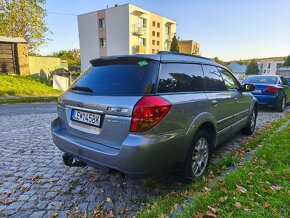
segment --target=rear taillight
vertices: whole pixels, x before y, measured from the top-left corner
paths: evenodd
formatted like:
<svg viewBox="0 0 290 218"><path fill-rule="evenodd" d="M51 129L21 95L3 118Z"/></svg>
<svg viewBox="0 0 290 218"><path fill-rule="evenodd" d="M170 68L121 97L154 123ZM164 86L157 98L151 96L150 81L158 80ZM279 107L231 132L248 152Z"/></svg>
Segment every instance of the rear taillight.
<svg viewBox="0 0 290 218"><path fill-rule="evenodd" d="M275 87L269 86L268 86L264 89L270 92L278 92L279 89Z"/></svg>
<svg viewBox="0 0 290 218"><path fill-rule="evenodd" d="M160 97L154 96L144 96L138 101L134 107L132 115L132 118L130 130L132 132L143 132L148 130L152 128L158 124L167 114L170 110L172 105L166 100Z"/></svg>

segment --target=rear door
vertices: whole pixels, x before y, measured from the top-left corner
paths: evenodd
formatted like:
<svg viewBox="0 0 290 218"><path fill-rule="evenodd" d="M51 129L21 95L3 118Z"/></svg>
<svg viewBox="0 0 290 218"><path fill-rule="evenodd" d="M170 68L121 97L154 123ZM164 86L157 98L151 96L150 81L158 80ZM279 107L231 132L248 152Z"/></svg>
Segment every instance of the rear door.
<svg viewBox="0 0 290 218"><path fill-rule="evenodd" d="M225 137L229 135L230 129L233 122L234 113L234 108L235 104L232 98L232 93L228 92L222 77L220 73L217 68L217 67L209 65L203 65L203 69L205 78L206 86L206 94L208 98L208 108L209 112L213 114L215 118L217 123L217 127L218 135L219 142Z"/></svg>
<svg viewBox="0 0 290 218"><path fill-rule="evenodd" d="M150 59L138 58L119 58L106 60L100 59L92 63L93 67L73 84L69 91L61 97L59 115L61 119L61 125L64 131L68 134L108 146L112 147L119 148L130 132L130 126L133 107L142 96L152 94L155 86L156 76L159 66L159 62Z"/></svg>

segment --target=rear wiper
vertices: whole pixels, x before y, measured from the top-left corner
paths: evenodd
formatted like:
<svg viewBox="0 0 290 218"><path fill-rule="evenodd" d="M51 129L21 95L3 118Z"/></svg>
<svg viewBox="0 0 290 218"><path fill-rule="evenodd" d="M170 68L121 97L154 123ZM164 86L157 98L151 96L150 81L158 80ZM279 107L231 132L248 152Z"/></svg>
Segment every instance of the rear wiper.
<svg viewBox="0 0 290 218"><path fill-rule="evenodd" d="M72 87L71 90L74 90L86 92L93 93L93 90L88 87L74 86L76 87Z"/></svg>

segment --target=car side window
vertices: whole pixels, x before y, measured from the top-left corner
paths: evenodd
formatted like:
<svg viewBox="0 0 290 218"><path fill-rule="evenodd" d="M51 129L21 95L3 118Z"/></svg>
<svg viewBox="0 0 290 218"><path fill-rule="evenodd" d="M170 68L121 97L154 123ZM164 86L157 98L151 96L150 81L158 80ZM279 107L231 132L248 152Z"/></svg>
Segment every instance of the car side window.
<svg viewBox="0 0 290 218"><path fill-rule="evenodd" d="M220 73L217 68L217 67L209 65L204 65L201 67L203 67L205 79L206 87L206 91L227 91L227 87L226 87L222 77Z"/></svg>
<svg viewBox="0 0 290 218"><path fill-rule="evenodd" d="M204 83L203 72L200 64L193 64L171 63L165 63L167 64L162 64L161 69L159 76L159 82L157 92L160 93L181 92L204 91Z"/></svg>
<svg viewBox="0 0 290 218"><path fill-rule="evenodd" d="M225 69L221 68L218 68L218 69L222 76L224 80L226 86L229 92L230 91L237 91L241 89L239 82L234 78L234 76Z"/></svg>

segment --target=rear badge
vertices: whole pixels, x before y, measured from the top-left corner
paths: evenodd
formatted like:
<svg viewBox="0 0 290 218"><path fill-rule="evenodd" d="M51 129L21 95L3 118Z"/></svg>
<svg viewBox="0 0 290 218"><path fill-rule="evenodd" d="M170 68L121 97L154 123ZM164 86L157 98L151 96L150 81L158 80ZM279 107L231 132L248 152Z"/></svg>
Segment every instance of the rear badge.
<svg viewBox="0 0 290 218"><path fill-rule="evenodd" d="M120 112L124 113L128 112L128 108L116 107L107 107L107 111L114 112Z"/></svg>

